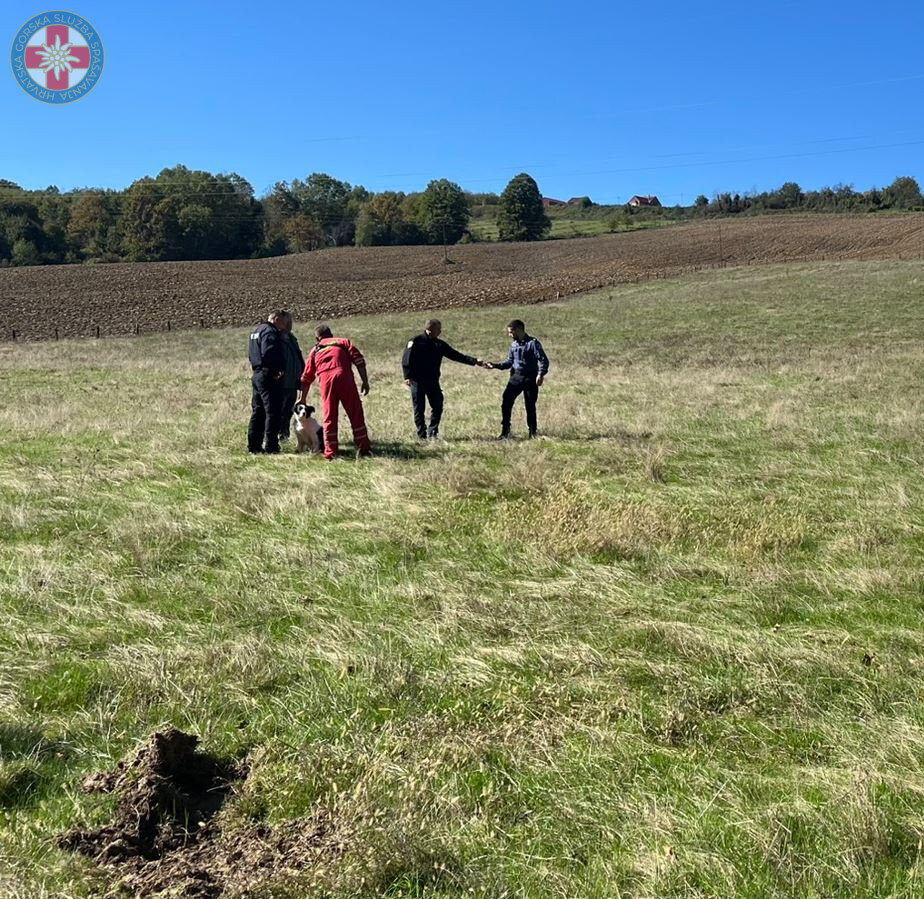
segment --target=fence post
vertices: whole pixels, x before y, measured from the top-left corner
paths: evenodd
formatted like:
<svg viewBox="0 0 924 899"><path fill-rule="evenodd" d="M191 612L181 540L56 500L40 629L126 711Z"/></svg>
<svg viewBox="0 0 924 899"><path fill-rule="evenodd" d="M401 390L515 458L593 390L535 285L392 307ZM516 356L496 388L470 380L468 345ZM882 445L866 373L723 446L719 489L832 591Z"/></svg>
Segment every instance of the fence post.
<svg viewBox="0 0 924 899"><path fill-rule="evenodd" d="M59 329L56 327L54 330L54 338L56 342L59 338Z"/></svg>
<svg viewBox="0 0 924 899"><path fill-rule="evenodd" d="M171 330L171 322L168 318L167 323L167 331L170 332Z"/></svg>
<svg viewBox="0 0 924 899"><path fill-rule="evenodd" d="M15 329L12 329L12 340L15 342L17 338L17 333Z"/></svg>
<svg viewBox="0 0 924 899"><path fill-rule="evenodd" d="M100 336L100 327L97 323L95 330L95 336L98 340Z"/></svg>

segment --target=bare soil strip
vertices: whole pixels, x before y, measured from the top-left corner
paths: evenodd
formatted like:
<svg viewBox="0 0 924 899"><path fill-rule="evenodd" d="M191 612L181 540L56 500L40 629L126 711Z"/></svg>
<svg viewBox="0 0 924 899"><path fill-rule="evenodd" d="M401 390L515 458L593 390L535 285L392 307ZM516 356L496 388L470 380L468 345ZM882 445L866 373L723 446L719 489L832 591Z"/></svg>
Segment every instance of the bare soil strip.
<svg viewBox="0 0 924 899"><path fill-rule="evenodd" d="M0 340L49 339L74 336L115 335L249 324L262 317L270 307L286 307L302 322L356 314L512 303L533 303L609 285L683 273L702 267L836 259L869 260L924 257L924 214L890 216L786 216L702 223L598 237L524 244L479 244L451 247L446 261L442 247L342 248L262 260L11 268L0 270Z"/></svg>

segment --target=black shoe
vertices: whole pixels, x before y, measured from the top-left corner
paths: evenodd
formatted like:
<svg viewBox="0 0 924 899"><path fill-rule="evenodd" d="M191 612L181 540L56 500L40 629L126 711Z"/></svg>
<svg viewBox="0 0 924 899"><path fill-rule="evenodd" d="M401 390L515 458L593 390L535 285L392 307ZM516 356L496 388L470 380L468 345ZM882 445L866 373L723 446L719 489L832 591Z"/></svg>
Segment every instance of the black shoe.
<svg viewBox="0 0 924 899"><path fill-rule="evenodd" d="M528 437L528 439L534 439L538 437L538 431L530 431Z"/></svg>
<svg viewBox="0 0 924 899"><path fill-rule="evenodd" d="M503 432L495 439L500 440L509 440L510 436L509 432Z"/></svg>
<svg viewBox="0 0 924 899"><path fill-rule="evenodd" d="M370 458L374 455L371 449L358 449L356 453L356 459L366 458Z"/></svg>

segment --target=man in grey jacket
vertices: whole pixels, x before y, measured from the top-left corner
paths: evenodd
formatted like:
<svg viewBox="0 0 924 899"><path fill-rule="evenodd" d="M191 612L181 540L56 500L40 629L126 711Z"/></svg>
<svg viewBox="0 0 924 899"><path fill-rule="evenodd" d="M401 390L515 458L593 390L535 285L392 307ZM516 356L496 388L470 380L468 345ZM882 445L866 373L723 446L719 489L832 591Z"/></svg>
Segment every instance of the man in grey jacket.
<svg viewBox="0 0 924 899"><path fill-rule="evenodd" d="M536 405L540 388L549 370L549 360L539 340L527 334L523 321L518 319L510 322L507 328L507 334L512 340L511 346L507 359L492 366L497 369L510 370L510 377L502 398L502 421L500 439L508 439L510 434L512 410L516 398L523 393L529 436L534 439L538 433Z"/></svg>

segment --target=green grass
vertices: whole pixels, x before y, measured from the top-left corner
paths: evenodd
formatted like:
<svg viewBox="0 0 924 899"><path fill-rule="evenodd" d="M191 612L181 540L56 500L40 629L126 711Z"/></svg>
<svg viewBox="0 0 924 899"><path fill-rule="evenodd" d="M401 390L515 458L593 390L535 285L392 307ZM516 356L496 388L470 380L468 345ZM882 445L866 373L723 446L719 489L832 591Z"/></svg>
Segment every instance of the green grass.
<svg viewBox="0 0 924 899"><path fill-rule="evenodd" d="M201 735L206 749L251 759L252 774L224 814L228 830L258 819L279 823L326 809L343 828L347 851L288 895L422 897L915 897L924 895L924 631L924 462L921 389L924 263L752 267L624 287L540 307L444 311L444 337L464 351L501 359L506 320L519 313L548 349L554 368L540 400L541 441L495 444L502 375L446 364L445 443L415 445L398 357L418 318L400 315L336 322L370 358L373 390L366 404L378 458L332 465L307 457L249 458L243 451L249 392L242 330L0 348L0 529L0 896L81 898L111 883L91 865L50 848L51 836L75 823L106 820L111 804L77 790L84 773L110 767L155 728L168 722Z"/></svg>
<svg viewBox="0 0 924 899"><path fill-rule="evenodd" d="M563 217L551 215L551 227L548 237L554 239L594 236L615 232L608 220L591 218ZM469 224L469 229L476 239L483 241L496 241L500 238L496 220L487 218L472 219ZM642 219L626 224L621 224L614 228L616 232L640 230L667 226L674 222L654 219Z"/></svg>

